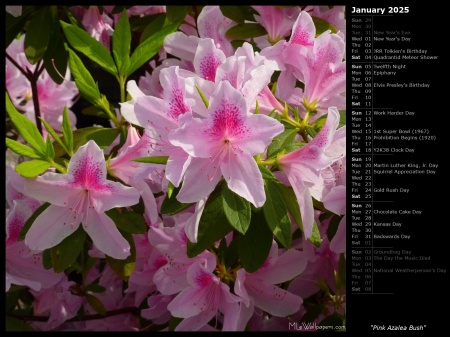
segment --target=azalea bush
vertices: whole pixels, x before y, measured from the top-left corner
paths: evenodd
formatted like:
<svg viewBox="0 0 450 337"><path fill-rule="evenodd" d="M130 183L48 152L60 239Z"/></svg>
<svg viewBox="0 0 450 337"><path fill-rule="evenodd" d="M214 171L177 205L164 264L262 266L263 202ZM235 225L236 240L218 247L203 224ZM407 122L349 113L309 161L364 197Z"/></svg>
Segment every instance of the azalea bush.
<svg viewBox="0 0 450 337"><path fill-rule="evenodd" d="M346 290L345 221L345 141L345 7L336 6L6 6L6 318L7 330L164 331L244 331L287 330L302 327L331 326L345 331Z"/></svg>

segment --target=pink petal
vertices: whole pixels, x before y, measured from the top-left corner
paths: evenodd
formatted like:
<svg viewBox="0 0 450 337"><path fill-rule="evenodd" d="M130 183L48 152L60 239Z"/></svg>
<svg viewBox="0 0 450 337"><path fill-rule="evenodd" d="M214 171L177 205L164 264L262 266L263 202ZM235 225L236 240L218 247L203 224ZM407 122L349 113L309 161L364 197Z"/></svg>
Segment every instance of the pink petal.
<svg viewBox="0 0 450 337"><path fill-rule="evenodd" d="M221 170L224 177L227 182L229 189L252 203L257 208L262 206L265 202L266 198L264 188L264 184L261 173L254 159L250 154L244 152L240 154L232 153L228 154L228 158L221 163Z"/></svg>
<svg viewBox="0 0 450 337"><path fill-rule="evenodd" d="M209 159L201 158L192 158L192 161L186 171L183 184L177 196L177 200L183 203L189 203L196 202L209 195L214 189L221 177L220 171L218 172L219 168L215 167L215 163Z"/></svg>
<svg viewBox="0 0 450 337"><path fill-rule="evenodd" d="M194 60L194 67L198 75L202 78L206 80L214 82L215 81L216 73L217 68L224 62L226 58L222 50L218 49L215 45L213 39L201 39L198 46Z"/></svg>
<svg viewBox="0 0 450 337"><path fill-rule="evenodd" d="M340 185L335 187L324 197L322 201L324 205L325 208L331 211L336 214L340 215L345 214L346 210L346 186L344 186Z"/></svg>
<svg viewBox="0 0 450 337"><path fill-rule="evenodd" d="M55 205L51 205L42 213L41 213L33 223L26 235L25 240L25 244L33 250L44 250L55 246L68 236L75 232L79 225L83 216L79 216L74 219L74 213L67 207L60 207Z"/></svg>
<svg viewBox="0 0 450 337"><path fill-rule="evenodd" d="M178 187L185 173L191 162L191 157L185 151L180 148L176 148L169 158L166 165L165 172L166 178L176 187Z"/></svg>
<svg viewBox="0 0 450 337"><path fill-rule="evenodd" d="M196 205L194 214L186 221L185 230L186 234L190 242L196 243L197 241L198 230L199 222L206 204L207 198L208 197L206 197L199 200Z"/></svg>
<svg viewBox="0 0 450 337"><path fill-rule="evenodd" d="M166 52L183 60L191 61L192 62L194 58L198 44L200 39L195 36L188 36L181 32L176 32L166 36L164 43L164 48Z"/></svg>
<svg viewBox="0 0 450 337"><path fill-rule="evenodd" d="M301 11L294 24L292 29L292 33L290 39L288 43L291 44L299 44L305 46L314 46L314 41L316 30L314 23L311 17L307 11Z"/></svg>
<svg viewBox="0 0 450 337"><path fill-rule="evenodd" d="M94 245L101 251L107 255L117 259L124 259L130 255L130 246L127 240L122 235L117 228L112 219L103 213L98 213L92 210L88 212L86 219L87 223L83 223L83 229L86 231L93 241Z"/></svg>
<svg viewBox="0 0 450 337"><path fill-rule="evenodd" d="M112 208L117 207L131 206L137 204L139 201L140 196L139 191L135 188L126 186L118 182L108 182L107 189L101 190L90 191L92 203L97 212L104 212Z"/></svg>

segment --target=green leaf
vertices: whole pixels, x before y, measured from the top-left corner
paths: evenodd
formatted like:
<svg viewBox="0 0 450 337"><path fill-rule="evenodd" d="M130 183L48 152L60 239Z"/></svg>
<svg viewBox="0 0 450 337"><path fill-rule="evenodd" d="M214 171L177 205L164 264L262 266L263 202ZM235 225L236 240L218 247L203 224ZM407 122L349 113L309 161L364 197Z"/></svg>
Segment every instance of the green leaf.
<svg viewBox="0 0 450 337"><path fill-rule="evenodd" d="M46 202L40 206L27 220L21 230L19 234L18 239L20 241L24 240L26 234L33 223L40 214L46 209L50 206L50 203Z"/></svg>
<svg viewBox="0 0 450 337"><path fill-rule="evenodd" d="M44 141L35 124L26 117L17 111L10 99L8 93L6 93L6 109L12 121L22 137L29 144L39 153L45 156L46 145Z"/></svg>
<svg viewBox="0 0 450 337"><path fill-rule="evenodd" d="M319 249L322 241L319 229L318 228L316 221L314 221L312 230L312 234L308 239L311 243Z"/></svg>
<svg viewBox="0 0 450 337"><path fill-rule="evenodd" d="M229 189L227 185L225 185L222 190L223 208L226 217L234 229L243 234L245 234L248 229L250 225L251 215L251 207L249 202Z"/></svg>
<svg viewBox="0 0 450 337"><path fill-rule="evenodd" d="M49 269L53 268L51 256L51 249L45 249L43 252L43 257L42 259L44 268L48 270Z"/></svg>
<svg viewBox="0 0 450 337"><path fill-rule="evenodd" d="M114 140L116 139L120 132L120 130L115 128L91 127L74 130L73 133L73 151L76 152L80 146L84 145L90 140L94 140L101 149L107 149ZM59 157L63 156L66 152L59 144L55 143L55 156Z"/></svg>
<svg viewBox="0 0 450 337"><path fill-rule="evenodd" d="M236 22L242 24L246 22L244 21L255 21L254 14L254 10L249 6L220 6L220 9L223 15L228 18Z"/></svg>
<svg viewBox="0 0 450 337"><path fill-rule="evenodd" d="M339 110L340 116L340 121L338 127L339 128L346 125L346 110Z"/></svg>
<svg viewBox="0 0 450 337"><path fill-rule="evenodd" d="M101 108L94 105L86 108L82 109L81 113L84 115L100 117L101 118L109 119L109 115Z"/></svg>
<svg viewBox="0 0 450 337"><path fill-rule="evenodd" d="M316 16L311 16L311 17L316 28L316 36L314 37L317 37L327 30L331 30L331 33L337 33L338 31L336 27L329 22L321 18L315 17Z"/></svg>
<svg viewBox="0 0 450 337"><path fill-rule="evenodd" d="M142 32L141 36L140 37L140 43L142 43L154 34L162 29L162 28L166 22L166 13L159 13L149 16L146 17L149 19L151 19L151 21L149 20Z"/></svg>
<svg viewBox="0 0 450 337"><path fill-rule="evenodd" d="M316 129L310 126L306 126L305 129L308 134L312 137L314 138L317 134L318 132L315 130Z"/></svg>
<svg viewBox="0 0 450 337"><path fill-rule="evenodd" d="M21 163L16 166L15 167L15 171L17 172L24 177L28 178L32 178L44 172L51 167L51 163L50 163L46 161L36 159L34 160L26 161Z"/></svg>
<svg viewBox="0 0 450 337"><path fill-rule="evenodd" d="M161 214L166 214L173 215L178 213L194 205L194 203L182 203L177 200L176 197L181 187L178 187L173 190L171 195L166 197L161 205L161 211L160 209Z"/></svg>
<svg viewBox="0 0 450 337"><path fill-rule="evenodd" d="M12 150L14 152L19 155L35 159L42 159L42 156L33 149L21 143L16 141L9 138L6 138L6 146Z"/></svg>
<svg viewBox="0 0 450 337"><path fill-rule="evenodd" d="M72 8L73 10L73 7L68 7L64 6L64 12L67 17L72 24L82 29L84 29L84 27L82 23L71 11Z"/></svg>
<svg viewBox="0 0 450 337"><path fill-rule="evenodd" d="M85 296L89 304L95 312L96 312L101 315L105 316L106 314L106 310L103 304L98 298L91 294L87 293L86 292Z"/></svg>
<svg viewBox="0 0 450 337"><path fill-rule="evenodd" d="M69 116L67 106L65 106L64 109L63 114L63 118L62 129L63 137L66 149L69 153L71 156L73 152L73 132L72 127Z"/></svg>
<svg viewBox="0 0 450 337"><path fill-rule="evenodd" d="M236 236L231 242L227 249L225 259L225 265L228 269L228 267L233 267L238 261L239 257L238 250L238 246L239 236Z"/></svg>
<svg viewBox="0 0 450 337"><path fill-rule="evenodd" d="M188 13L191 6L174 6L168 5L170 6L166 6L166 13L168 21L172 23L182 22Z"/></svg>
<svg viewBox="0 0 450 337"><path fill-rule="evenodd" d="M61 146L66 149L64 144L62 142L59 135L57 135L57 134L48 122L47 122L42 118L40 116L40 119L42 123L48 132L55 140ZM53 145L52 147L53 151L53 155L51 156L50 156L48 151L50 150L49 147L48 142L49 140L47 138L46 147L46 156L51 158L53 159L55 154L54 152Z"/></svg>
<svg viewBox="0 0 450 337"><path fill-rule="evenodd" d="M80 225L76 231L75 231L58 244L50 249L50 251L53 269L56 273L60 273L73 264L83 249L85 240L86 238L86 234L81 225ZM70 226L69 222L60 225Z"/></svg>
<svg viewBox="0 0 450 337"><path fill-rule="evenodd" d="M265 167L261 165L258 165L258 167L262 175L262 178L266 180L276 180L276 178L270 170L269 170Z"/></svg>
<svg viewBox="0 0 450 337"><path fill-rule="evenodd" d="M50 38L47 49L45 53L43 58L44 62L44 66L46 70L54 82L61 85L64 80L64 76L66 75L68 60L67 52L65 48L58 16L58 11L56 6L51 6L50 8L52 21L51 22L51 32Z"/></svg>
<svg viewBox="0 0 450 337"><path fill-rule="evenodd" d="M299 205L296 197L292 187L290 187L278 182L274 184L281 196L289 212L300 229L303 231L302 219Z"/></svg>
<svg viewBox="0 0 450 337"><path fill-rule="evenodd" d="M88 285L85 288L86 291L92 291L90 292L100 293L105 291L106 289L106 288L102 286L97 283L92 283Z"/></svg>
<svg viewBox="0 0 450 337"><path fill-rule="evenodd" d="M51 140L50 135L47 135L46 146L46 154L47 158L54 159L55 153L52 141Z"/></svg>
<svg viewBox="0 0 450 337"><path fill-rule="evenodd" d="M113 59L110 54L110 53L103 44L92 37L84 30L74 25L63 22L65 21L60 21L62 27L65 35L68 41L73 48L86 56L96 63L106 71L115 76L117 75L117 69Z"/></svg>
<svg viewBox="0 0 450 337"><path fill-rule="evenodd" d="M326 122L328 115L329 114L326 114L319 117L319 118L315 120L313 124L314 126L314 130L317 132L319 132L322 128Z"/></svg>
<svg viewBox="0 0 450 337"><path fill-rule="evenodd" d="M34 331L34 329L29 326L25 321L14 318L7 315L6 314L5 321L5 330L6 332L19 331Z"/></svg>
<svg viewBox="0 0 450 337"><path fill-rule="evenodd" d="M10 14L6 12L5 19L6 34L5 35L5 48L7 48L12 42L22 31L25 25L28 20L30 13L35 12L35 6L22 6L22 15L18 17L15 17Z"/></svg>
<svg viewBox="0 0 450 337"><path fill-rule="evenodd" d="M112 269L116 274L118 276L124 280L127 281L131 275L135 267L136 259L136 250L132 234L126 232L120 231L124 238L127 240L130 245L130 255L125 259L119 260L121 259L115 259L107 255L106 254L106 259L108 263Z"/></svg>
<svg viewBox="0 0 450 337"><path fill-rule="evenodd" d="M258 23L242 23L244 24L239 24L228 29L225 34L227 38L234 39L240 39L253 38L265 35L267 34L267 30Z"/></svg>
<svg viewBox="0 0 450 337"><path fill-rule="evenodd" d="M130 57L131 33L130 22L129 24L128 16L125 9L124 9L117 24L116 24L112 38L112 52L116 63L117 69L121 70L123 65ZM126 73L126 69L123 69L123 73L119 72L120 75Z"/></svg>
<svg viewBox="0 0 450 337"><path fill-rule="evenodd" d="M223 209L223 199L221 191L221 183L209 196L199 222L197 239L197 243L188 242L187 255L191 258L196 256L212 245L233 230L233 228L228 221Z"/></svg>
<svg viewBox="0 0 450 337"><path fill-rule="evenodd" d="M287 208L280 193L272 180L265 180L265 185L266 201L262 208L264 216L269 227L276 238L285 248L290 248L292 240L291 222L289 216Z"/></svg>
<svg viewBox="0 0 450 337"><path fill-rule="evenodd" d="M273 236L268 224L267 223L262 211L257 211L252 214L250 226L245 235L242 235L237 238L237 246L239 258L241 263L247 272L251 273L258 270L268 257L273 241Z"/></svg>
<svg viewBox="0 0 450 337"><path fill-rule="evenodd" d="M330 221L328 226L327 233L327 237L329 241L330 243L337 231L339 224L343 217L343 216L334 215Z"/></svg>
<svg viewBox="0 0 450 337"><path fill-rule="evenodd" d="M168 183L167 192L167 196L170 198L171 197L173 192L175 189L175 187L171 181L169 181Z"/></svg>
<svg viewBox="0 0 450 337"><path fill-rule="evenodd" d="M184 318L180 318L172 316L171 316L169 321L169 325L168 327L169 331L175 331L175 328L182 322Z"/></svg>
<svg viewBox="0 0 450 337"><path fill-rule="evenodd" d="M143 234L147 233L148 227L144 218L141 214L134 212L122 212L121 214L117 208L114 208L105 212L114 222L119 229L126 232L133 234Z"/></svg>
<svg viewBox="0 0 450 337"><path fill-rule="evenodd" d="M36 12L28 26L26 31L24 43L25 54L28 60L31 64L35 64L42 59L45 53L48 46L50 35L51 37L52 19L52 15L50 10L50 6L44 6Z"/></svg>
<svg viewBox="0 0 450 337"><path fill-rule="evenodd" d="M96 104L101 97L100 90L99 92L98 86L89 72L84 65L82 61L75 52L68 48L69 56L69 66L72 74L75 80L75 82L82 96L91 103Z"/></svg>
<svg viewBox="0 0 450 337"><path fill-rule="evenodd" d="M134 158L132 161L144 163L162 164L166 165L169 157L170 156L152 156L150 157L144 157Z"/></svg>
<svg viewBox="0 0 450 337"><path fill-rule="evenodd" d="M267 150L267 157L269 158L271 157L279 151L283 149L289 144L293 143L297 134L297 130L295 129L285 129L282 133L273 138L272 142L269 146Z"/></svg>
<svg viewBox="0 0 450 337"><path fill-rule="evenodd" d="M169 34L175 32L180 24L178 23L173 23L163 28L159 31L143 42L137 47L131 57L130 65L125 75L128 77L138 69L145 63L149 61L154 55L156 55L163 45L165 37Z"/></svg>

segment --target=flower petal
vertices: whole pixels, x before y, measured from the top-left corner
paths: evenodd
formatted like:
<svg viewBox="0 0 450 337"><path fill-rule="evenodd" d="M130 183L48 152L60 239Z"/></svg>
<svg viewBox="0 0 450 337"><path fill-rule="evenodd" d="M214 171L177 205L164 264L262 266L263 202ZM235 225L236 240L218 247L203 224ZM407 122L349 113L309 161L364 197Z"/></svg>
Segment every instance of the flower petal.
<svg viewBox="0 0 450 337"><path fill-rule="evenodd" d="M98 213L93 210L89 210L86 219L86 223L83 223L83 227L93 241L94 245L101 251L112 258L119 259L124 259L130 255L130 246L128 242L121 234L114 223L113 220L103 213Z"/></svg>
<svg viewBox="0 0 450 337"><path fill-rule="evenodd" d="M74 214L68 207L60 207L55 205L51 205L41 213L33 223L26 235L25 240L25 244L33 250L44 250L55 246L72 233L76 231L82 219L82 215L73 220Z"/></svg>

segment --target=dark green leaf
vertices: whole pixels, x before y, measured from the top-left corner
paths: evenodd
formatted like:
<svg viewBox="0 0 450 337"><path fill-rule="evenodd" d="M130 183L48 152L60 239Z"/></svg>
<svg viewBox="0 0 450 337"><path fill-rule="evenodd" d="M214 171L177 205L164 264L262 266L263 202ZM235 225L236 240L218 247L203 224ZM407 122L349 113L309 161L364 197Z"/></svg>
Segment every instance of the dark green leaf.
<svg viewBox="0 0 450 337"><path fill-rule="evenodd" d="M226 217L231 225L240 233L245 234L250 224L251 214L251 207L249 202L229 189L227 185L225 185L222 190L223 204L223 209Z"/></svg>
<svg viewBox="0 0 450 337"><path fill-rule="evenodd" d="M109 147L119 134L121 130L114 128L90 127L74 130L73 133L73 151L76 152L80 146L84 145L90 140L94 140L100 148L105 149ZM66 152L56 142L55 145L55 153L56 157L62 157Z"/></svg>
<svg viewBox="0 0 450 337"><path fill-rule="evenodd" d="M266 201L262 208L264 216L269 227L276 238L285 248L290 248L292 240L292 234L291 223L286 205L285 204L282 196L275 185L274 180L265 180L265 185Z"/></svg>
<svg viewBox="0 0 450 337"><path fill-rule="evenodd" d="M125 9L124 9L117 24L116 24L112 38L112 50L115 61L118 69L122 69L122 65L130 58L131 32L128 16ZM124 68L124 74L126 71ZM121 72L118 73L122 74Z"/></svg>
<svg viewBox="0 0 450 337"><path fill-rule="evenodd" d="M15 171L17 172L24 177L28 178L32 178L44 172L51 167L51 163L50 163L46 161L36 159L34 160L26 161L21 163L16 166L15 167Z"/></svg>
<svg viewBox="0 0 450 337"><path fill-rule="evenodd" d="M141 214L134 212L124 212L120 213L118 209L114 208L105 212L114 222L119 229L126 232L133 234L143 234L147 233L148 227L143 216Z"/></svg>
<svg viewBox="0 0 450 337"><path fill-rule="evenodd" d="M267 34L267 30L258 23L242 23L244 24L239 24L228 29L226 33L225 34L227 38L234 39L240 39L253 38L265 35Z"/></svg>
<svg viewBox="0 0 450 337"><path fill-rule="evenodd" d="M262 178L266 180L276 180L276 178L271 171L264 167L265 166L259 165L258 166L258 167L262 175Z"/></svg>
<svg viewBox="0 0 450 337"><path fill-rule="evenodd" d="M42 159L42 156L38 154L35 150L21 143L16 141L9 138L6 138L6 146L19 155L35 159Z"/></svg>
<svg viewBox="0 0 450 337"><path fill-rule="evenodd" d="M101 108L98 107L94 105L83 109L81 112L83 115L94 116L98 117L103 118L109 119L109 115Z"/></svg>
<svg viewBox="0 0 450 337"><path fill-rule="evenodd" d="M19 331L34 331L25 321L14 318L7 315L6 314L5 321L5 330L6 332Z"/></svg>
<svg viewBox="0 0 450 337"><path fill-rule="evenodd" d="M52 21L52 15L50 10L50 6L44 6L36 12L28 26L25 36L24 44L25 54L28 60L31 64L35 64L42 59L46 51L49 41L51 35Z"/></svg>
<svg viewBox="0 0 450 337"><path fill-rule="evenodd" d="M43 204L33 213L33 214L25 223L20 232L18 239L20 241L24 240L26 234L33 223L36 219L46 208L50 206L51 205L47 202Z"/></svg>
<svg viewBox="0 0 450 337"><path fill-rule="evenodd" d="M340 116L340 121L338 127L339 128L346 125L346 110L339 110Z"/></svg>
<svg viewBox="0 0 450 337"><path fill-rule="evenodd" d="M314 221L312 230L312 234L308 239L312 244L318 248L320 247L322 241L319 229L318 228L316 221Z"/></svg>
<svg viewBox="0 0 450 337"><path fill-rule="evenodd" d="M188 13L191 6L174 6L168 5L170 6L166 6L166 12L167 18L170 23L181 23L184 19Z"/></svg>
<svg viewBox="0 0 450 337"><path fill-rule="evenodd" d="M47 131L55 140L55 141L59 143L59 145L66 149L64 144L63 143L60 138L48 122L47 122L42 118L40 118L42 123ZM49 149L48 138L46 144L47 146L45 156L53 159L55 154L54 151L53 147L52 146L53 151L53 155L51 156L50 156L48 151L51 149Z"/></svg>
<svg viewBox="0 0 450 337"><path fill-rule="evenodd" d="M217 252L218 262L219 260L221 264L225 264L224 263L226 257L227 247L227 243L225 238L222 238L219 245L218 254Z"/></svg>
<svg viewBox="0 0 450 337"><path fill-rule="evenodd" d="M69 116L67 106L64 107L63 115L63 119L62 128L63 138L66 148L66 150L68 150L70 154L73 152L73 132L72 127Z"/></svg>
<svg viewBox="0 0 450 337"><path fill-rule="evenodd" d="M220 6L220 9L223 15L228 18L236 22L242 24L246 22L244 21L255 21L254 14L254 10L249 6Z"/></svg>
<svg viewBox="0 0 450 337"><path fill-rule="evenodd" d="M60 273L73 264L83 249L85 240L86 238L86 234L81 225L80 225L76 231L75 231L54 247L50 248L50 252L51 256L53 269L56 273ZM70 226L70 223L65 223L64 226Z"/></svg>
<svg viewBox="0 0 450 337"><path fill-rule="evenodd" d="M236 49L240 47L246 42L248 41L242 40L234 40L230 41L230 42L234 49Z"/></svg>
<svg viewBox="0 0 450 337"><path fill-rule="evenodd" d="M177 200L176 197L181 187L179 187L174 189L170 197L166 196L161 206L161 214L166 214L173 215L178 213L194 205L194 203L182 203Z"/></svg>
<svg viewBox="0 0 450 337"><path fill-rule="evenodd" d="M61 32L61 27L59 21L58 14L56 6L51 6L51 16L52 20L51 25L51 34L47 49L45 53L43 58L44 62L44 66L46 70L52 79L55 83L60 84L64 81L64 76L66 75L68 60L67 52L65 48L63 38Z"/></svg>
<svg viewBox="0 0 450 337"><path fill-rule="evenodd" d="M10 99L8 93L6 93L6 109L11 120L13 122L20 134L24 139L29 144L39 153L45 156L46 145L44 141L35 124L26 117L17 111Z"/></svg>
<svg viewBox="0 0 450 337"><path fill-rule="evenodd" d="M117 276L125 280L126 282L131 275L135 267L136 257L136 250L132 234L126 232L120 231L123 236L128 242L130 245L130 255L125 259L119 260L121 259L115 259L107 255L106 256L107 261L110 266Z"/></svg>
<svg viewBox="0 0 450 337"><path fill-rule="evenodd" d="M103 44L92 37L85 31L77 26L60 21L62 27L65 35L71 46L76 50L80 52L102 67L106 71L115 76L117 75L117 69L113 59L110 54L110 53Z"/></svg>
<svg viewBox="0 0 450 337"><path fill-rule="evenodd" d="M262 211L257 211L252 214L250 226L245 235L240 235L237 239L237 245L239 258L241 263L247 272L251 273L257 271L266 260L271 248L273 240L273 236L268 224L267 223Z"/></svg>
<svg viewBox="0 0 450 337"><path fill-rule="evenodd" d="M308 309L306 313L302 318L301 322L310 323L316 320L319 316L324 311L325 307L326 306L320 305L314 305L314 306Z"/></svg>
<svg viewBox="0 0 450 337"><path fill-rule="evenodd" d="M323 126L326 122L328 115L329 114L326 114L319 117L319 118L315 120L313 125L316 132L319 132L322 128Z"/></svg>
<svg viewBox="0 0 450 337"><path fill-rule="evenodd" d="M147 18L151 18L152 20L148 22L143 30L141 35L140 38L140 43L144 42L146 40L150 37L157 32L162 29L162 28L166 22L166 13L157 13L159 14L152 15L147 17Z"/></svg>
<svg viewBox="0 0 450 337"><path fill-rule="evenodd" d="M238 249L238 238L240 237L235 237L231 242L227 249L226 254L225 261L225 265L228 269L228 267L232 267L237 263L239 258Z"/></svg>
<svg viewBox="0 0 450 337"><path fill-rule="evenodd" d="M88 285L85 288L86 291L92 291L90 292L100 293L105 291L106 289L106 288L102 286L97 283L92 283Z"/></svg>
<svg viewBox="0 0 450 337"><path fill-rule="evenodd" d="M168 327L169 331L175 331L175 328L182 322L184 318L180 318L172 316L171 316L169 321L169 325Z"/></svg>
<svg viewBox="0 0 450 337"><path fill-rule="evenodd" d="M70 49L68 49L69 55L69 66L72 74L75 80L75 82L82 96L90 102L94 104L101 98L101 95L98 86L78 55Z"/></svg>
<svg viewBox="0 0 450 337"><path fill-rule="evenodd" d="M48 270L49 269L53 268L51 254L51 249L45 249L43 252L43 264L44 268Z"/></svg>
<svg viewBox="0 0 450 337"><path fill-rule="evenodd" d="M292 187L290 187L278 182L274 184L281 196L289 212L300 229L303 231L302 221L300 209L298 202Z"/></svg>
<svg viewBox="0 0 450 337"><path fill-rule="evenodd" d="M314 138L317 134L317 132L314 128L310 126L306 126L305 129L308 134L309 135Z"/></svg>
<svg viewBox="0 0 450 337"><path fill-rule="evenodd" d="M101 315L105 316L106 314L106 310L103 304L98 298L91 294L87 293L86 292L85 296L89 304L95 312L96 312Z"/></svg>
<svg viewBox="0 0 450 337"><path fill-rule="evenodd" d="M340 216L334 215L330 221L328 226L327 233L327 237L329 241L330 243L337 231L339 224L342 219L343 216Z"/></svg>
<svg viewBox="0 0 450 337"><path fill-rule="evenodd" d="M84 29L84 27L81 21L72 13L70 9L73 7L68 7L64 6L64 11L70 22L74 25L82 29Z"/></svg>
<svg viewBox="0 0 450 337"><path fill-rule="evenodd" d="M156 55L163 45L165 37L169 34L175 32L180 24L178 23L174 23L169 25L168 25L141 43L135 50L131 57L130 65L125 75L128 77L138 69L145 63L149 61L154 55Z"/></svg>
<svg viewBox="0 0 450 337"><path fill-rule="evenodd" d="M331 33L337 33L338 31L336 27L329 22L321 18L315 17L316 16L311 16L311 17L316 28L316 37L317 37L327 30L331 30Z"/></svg>
<svg viewBox="0 0 450 337"><path fill-rule="evenodd" d="M152 156L150 157L144 157L134 158L132 161L144 163L162 164L166 165L169 157L170 156Z"/></svg>
<svg viewBox="0 0 450 337"><path fill-rule="evenodd" d="M10 14L6 12L5 19L6 32L5 39L5 48L7 48L11 43L22 31L28 19L31 12L34 12L36 6L22 6L22 15L18 17L15 17Z"/></svg>
<svg viewBox="0 0 450 337"><path fill-rule="evenodd" d="M217 188L210 194L199 222L198 230L197 243L188 242L187 256L191 258L199 254L229 233L233 228L229 223L223 209L223 199L221 191L221 184L219 184Z"/></svg>
<svg viewBox="0 0 450 337"><path fill-rule="evenodd" d="M297 134L297 130L295 129L285 129L282 133L277 136L273 138L272 142L269 146L267 152L267 157L271 157L278 151L285 148L287 145L293 143Z"/></svg>

